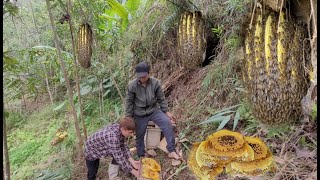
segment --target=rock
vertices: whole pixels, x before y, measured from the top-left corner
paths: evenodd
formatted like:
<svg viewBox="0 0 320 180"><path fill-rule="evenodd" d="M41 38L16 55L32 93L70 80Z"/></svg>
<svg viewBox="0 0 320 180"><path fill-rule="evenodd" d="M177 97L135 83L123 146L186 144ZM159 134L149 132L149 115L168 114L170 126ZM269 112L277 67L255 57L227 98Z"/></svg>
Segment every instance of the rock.
<svg viewBox="0 0 320 180"><path fill-rule="evenodd" d="M172 166L177 166L181 164L181 162L182 161L173 159L172 162Z"/></svg>

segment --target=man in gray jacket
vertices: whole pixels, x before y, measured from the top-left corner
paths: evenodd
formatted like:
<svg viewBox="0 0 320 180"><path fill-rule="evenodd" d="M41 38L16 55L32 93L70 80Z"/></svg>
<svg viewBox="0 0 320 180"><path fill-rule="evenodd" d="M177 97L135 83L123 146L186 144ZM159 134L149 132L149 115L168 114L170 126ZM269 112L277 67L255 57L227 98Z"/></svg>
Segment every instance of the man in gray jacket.
<svg viewBox="0 0 320 180"><path fill-rule="evenodd" d="M149 76L150 68L146 62L142 62L137 65L135 70L137 77L129 82L127 92L126 98L125 115L129 117L133 117L135 121L136 125L136 144L138 156L141 157L145 156L144 136L146 132L148 121L153 121L162 131L166 139L167 143L168 157L176 159L180 159L180 156L176 153L175 148L175 142L172 124L171 122L174 118L172 114L168 110L168 105L165 99L165 96L162 90L160 80Z"/></svg>

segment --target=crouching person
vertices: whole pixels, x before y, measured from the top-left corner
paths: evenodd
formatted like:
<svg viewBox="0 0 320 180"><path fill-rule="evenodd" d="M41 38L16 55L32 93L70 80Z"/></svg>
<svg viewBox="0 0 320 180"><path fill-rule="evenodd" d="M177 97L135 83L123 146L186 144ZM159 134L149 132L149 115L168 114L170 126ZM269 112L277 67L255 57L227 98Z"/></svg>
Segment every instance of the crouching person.
<svg viewBox="0 0 320 180"><path fill-rule="evenodd" d="M87 176L88 180L95 180L98 170L100 158L105 157L113 157L112 161L109 165L108 173L110 180L116 180L121 179L118 177L119 167L123 170L127 172L131 172L135 177L139 177L139 168L140 166L139 161L135 161L131 156L128 146L125 142L127 137L134 135L135 129L135 124L133 119L129 117L125 117L118 123L114 123L98 131L89 137L85 145L85 156L87 168L88 169Z"/></svg>

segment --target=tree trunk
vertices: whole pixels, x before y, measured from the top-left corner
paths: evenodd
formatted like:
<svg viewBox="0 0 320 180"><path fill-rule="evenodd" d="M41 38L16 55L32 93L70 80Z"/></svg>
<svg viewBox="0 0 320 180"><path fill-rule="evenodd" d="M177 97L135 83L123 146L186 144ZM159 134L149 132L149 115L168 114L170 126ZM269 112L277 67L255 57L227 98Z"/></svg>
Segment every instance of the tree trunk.
<svg viewBox="0 0 320 180"><path fill-rule="evenodd" d="M35 29L38 33L38 30L36 24L35 17L34 16L32 4L31 0L28 0L29 5L31 10L32 18L35 28Z"/></svg>
<svg viewBox="0 0 320 180"><path fill-rule="evenodd" d="M60 45L56 29L52 15L50 7L50 3L49 0L46 0L48 14L50 19L51 25L54 35L55 44L57 49L59 59L62 71L63 71L64 76L66 83L68 93L69 97L69 103L71 104L73 117L76 131L76 134L79 142L78 144L79 148L79 152L82 152L83 141L81 136L80 129L76 112L75 107L73 101L73 94L72 90L70 86L70 83L65 66L65 65L61 52Z"/></svg>
<svg viewBox="0 0 320 180"><path fill-rule="evenodd" d="M103 86L103 78L101 81L102 97L102 112L104 115L104 99Z"/></svg>
<svg viewBox="0 0 320 180"><path fill-rule="evenodd" d="M102 114L102 110L101 101L102 91L101 93L101 88L100 88L99 89L99 114L101 117ZM99 82L99 87L100 87L100 81Z"/></svg>
<svg viewBox="0 0 320 180"><path fill-rule="evenodd" d="M48 77L45 78L46 84L46 85L49 96L51 104L53 104L53 99L49 84Z"/></svg>
<svg viewBox="0 0 320 180"><path fill-rule="evenodd" d="M54 82L54 93L53 91L54 97L53 95L54 99L57 95L57 83Z"/></svg>
<svg viewBox="0 0 320 180"><path fill-rule="evenodd" d="M47 70L45 77L46 86L49 96L51 104L53 104L53 98L52 93L50 89L50 86L48 78L48 72ZM43 68L46 69L45 65L43 65Z"/></svg>
<svg viewBox="0 0 320 180"><path fill-rule="evenodd" d="M101 109L101 114L103 114L103 94L104 96L103 89L103 81L101 78L99 85L100 85L101 97L100 105Z"/></svg>
<svg viewBox="0 0 320 180"><path fill-rule="evenodd" d="M4 180L10 180L10 165L8 151L7 140L7 136L6 121L5 114L3 111L3 150L4 166ZM3 106L4 108L4 103Z"/></svg>
<svg viewBox="0 0 320 180"><path fill-rule="evenodd" d="M67 7L68 12L67 12L69 16L69 25L72 41L73 55L74 59L74 63L76 70L75 69L76 77L76 82L78 97L78 101L80 109L80 121L82 121L84 136L86 142L87 138L87 132L86 128L85 123L83 112L82 100L80 92L80 88L79 67L76 58L76 50L74 36L72 23L71 10L71 4L70 0L68 2L68 9Z"/></svg>

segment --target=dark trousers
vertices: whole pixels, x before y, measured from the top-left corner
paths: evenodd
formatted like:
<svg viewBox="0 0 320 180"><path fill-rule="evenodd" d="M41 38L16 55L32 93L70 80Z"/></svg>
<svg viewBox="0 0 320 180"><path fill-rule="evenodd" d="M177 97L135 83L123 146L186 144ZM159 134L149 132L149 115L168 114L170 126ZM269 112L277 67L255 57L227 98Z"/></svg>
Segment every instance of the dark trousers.
<svg viewBox="0 0 320 180"><path fill-rule="evenodd" d="M87 179L90 180L94 180L96 179L97 171L98 173L99 163L99 159L91 161L86 159L86 163L88 171L87 174Z"/></svg>
<svg viewBox="0 0 320 180"><path fill-rule="evenodd" d="M134 119L136 124L136 143L137 153L139 157L143 156L145 155L145 151L144 138L146 131L148 123L148 121L153 121L162 131L166 139L167 143L167 149L170 153L171 152L175 151L175 142L172 124L169 117L164 113L160 110L156 110L156 111L149 115L145 116L138 116L134 115Z"/></svg>
<svg viewBox="0 0 320 180"><path fill-rule="evenodd" d="M99 163L99 159L91 161L86 159L86 163L88 171L87 174L87 179L90 180L94 180L96 179L97 171L98 173ZM118 165L118 164L113 157L111 164Z"/></svg>

